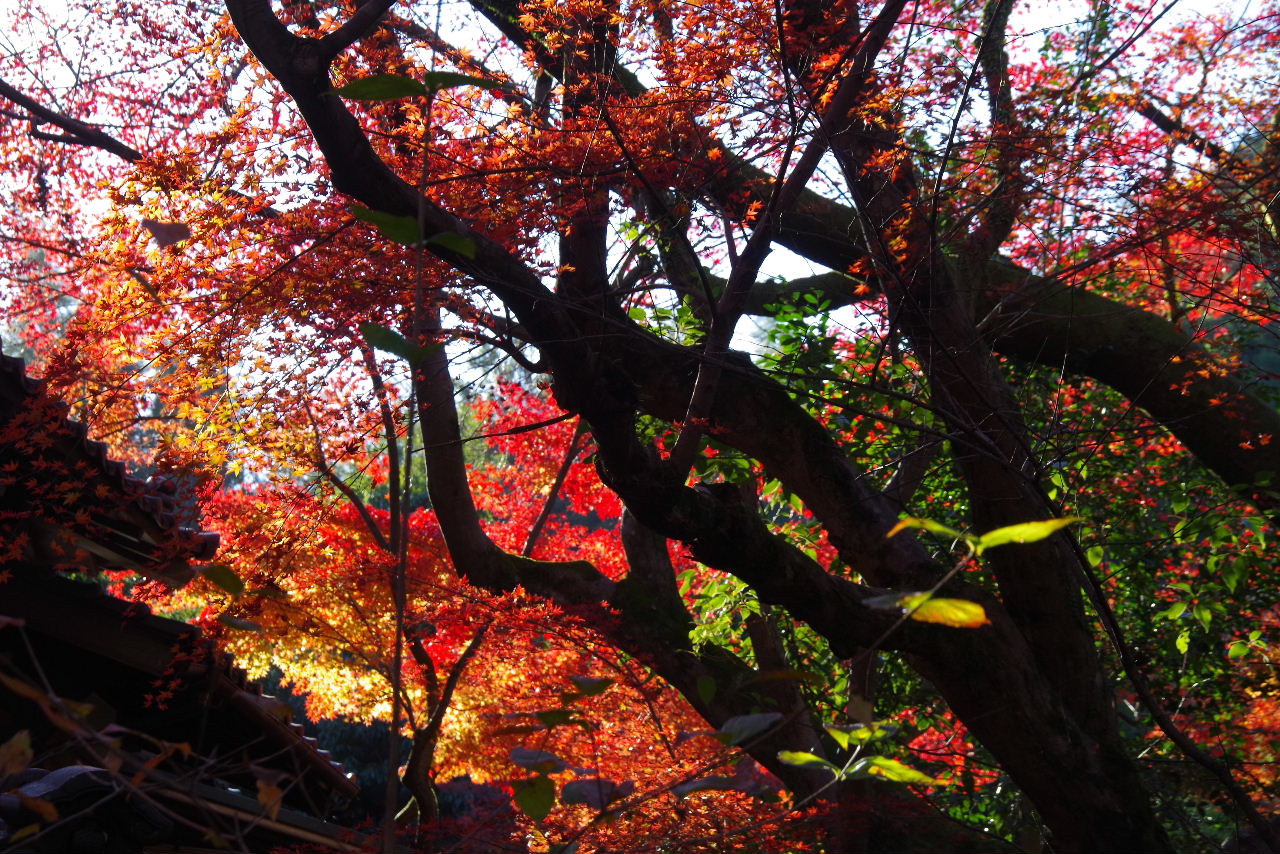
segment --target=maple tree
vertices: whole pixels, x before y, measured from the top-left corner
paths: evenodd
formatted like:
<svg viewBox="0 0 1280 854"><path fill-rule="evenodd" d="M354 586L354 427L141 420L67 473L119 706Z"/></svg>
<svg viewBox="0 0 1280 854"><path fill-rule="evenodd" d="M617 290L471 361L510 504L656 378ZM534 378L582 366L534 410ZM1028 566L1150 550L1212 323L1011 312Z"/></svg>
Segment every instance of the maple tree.
<svg viewBox="0 0 1280 854"><path fill-rule="evenodd" d="M475 0L461 7L233 1L22 11L0 71L1 136L15 193L0 213L9 318L54 382L119 449L205 484L207 508L239 545L233 567L251 589L281 588L337 626L369 594L362 667L388 676L363 697L346 682L314 701L374 709L404 677L404 709L431 716L418 650L446 673L482 625L564 620L610 651L597 661L637 661L668 685L675 718L695 709L713 728L766 709L782 717L742 745L804 804L824 800L846 846L929 846L915 795L832 773L849 754L835 725L893 718L914 735L909 746L956 768L951 789L924 783L933 802L1011 836L1043 824L1054 850L1171 850L1173 796L1149 758L1194 757L1206 809L1241 811L1266 839L1274 784L1272 762L1275 724L1266 644L1275 622L1274 576L1266 558L1280 469L1274 335L1275 285L1274 10L1180 14L1150 3L1081 4L1078 16L1052 27L1025 17L1013 3L629 3ZM516 363L555 403L508 384L459 411L457 382L480 383L484 365L458 368L462 342ZM462 691L483 697L514 646L488 638ZM311 656L318 627L263 620L281 656ZM979 606L980 618L906 619L925 594ZM1034 817L994 816L992 774L1013 781ZM1068 517L1081 523L996 544L978 534ZM746 315L764 320L763 346L753 358L735 349ZM473 432L497 432L491 459L467 458ZM316 686L349 662L315 659ZM425 619L445 637L434 646L412 633ZM424 460L425 493L413 485L414 458Z"/></svg>
<svg viewBox="0 0 1280 854"><path fill-rule="evenodd" d="M420 845L458 833L475 845L480 838L502 850L513 843L487 814L450 822L437 811L436 783L460 776L512 785L518 802L539 820L537 834L598 846L641 847L646 844L722 842L738 822L769 827L778 851L795 842L804 822L787 822L767 781L715 736L680 695L605 643L576 609L563 610L522 594L495 595L454 580L432 512L419 508L407 520L406 612L397 620L387 511L366 505L354 488L338 510L302 489L218 494L205 503L207 523L217 525L227 539L220 559L238 570L235 576L206 572L204 581L175 594L154 588L143 593L152 602L200 609L198 620L255 675L277 667L317 720L337 716L365 722L395 718L386 688L393 685L413 740L402 775L413 796L412 809L400 815L401 824L423 812L415 838ZM501 493L537 494L564 465L563 492L569 514L606 513L612 498L595 477L575 426L562 419L544 431L503 435L495 443L506 452L520 451L521 473L513 478L480 472L476 497L493 516L495 537L510 548L540 554L572 551L622 574L617 529L569 524L564 512L548 514L537 543L528 540L537 504L502 502ZM538 395L508 385L504 407L486 400L476 415L493 429L518 428L529 416L557 410ZM393 662L398 624L404 627L406 662ZM593 816L607 808L618 813L607 822ZM563 782L557 805L551 774ZM734 803L727 829L723 799Z"/></svg>

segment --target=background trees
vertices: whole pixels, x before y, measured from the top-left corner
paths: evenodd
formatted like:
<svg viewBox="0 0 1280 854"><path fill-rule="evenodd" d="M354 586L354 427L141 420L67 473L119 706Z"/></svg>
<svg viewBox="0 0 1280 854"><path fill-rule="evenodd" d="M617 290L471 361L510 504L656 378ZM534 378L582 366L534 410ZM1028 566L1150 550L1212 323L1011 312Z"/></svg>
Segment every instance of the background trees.
<svg viewBox="0 0 1280 854"><path fill-rule="evenodd" d="M234 557L252 592L301 583L302 561L265 559L304 540L288 530L303 501L351 507L316 525L354 526L336 552L384 555L350 570L406 619L432 598L412 587L417 549L445 556L477 597L524 593L562 608L614 653L645 664L715 728L750 712L783 715L743 745L799 799L832 798L843 846L938 846L894 819L914 813L904 794L783 761L780 750L843 762L847 747L821 725L894 717L956 746L972 742L1037 813L1002 805L968 764L938 802L1008 836L1043 824L1056 851L1185 849L1198 829L1185 810L1243 809L1245 789L1266 800L1270 761L1267 638L1274 616L1274 577L1265 557L1280 460L1273 366L1274 24L1268 9L1214 15L1086 3L1061 24L1040 25L1009 4L524 3L408 8L377 0L354 7L233 0L221 6L90 11L54 32L41 12L25 13L3 73L4 138L18 192L3 213L10 315L56 381L127 448L146 438L153 464L203 479L215 506L255 505L279 532ZM500 354L552 394L558 410L509 386L482 406L581 420L568 447L504 446L496 463L466 456L480 423L455 386L487 383L482 367L458 368L463 342ZM939 527L890 534L903 513L971 533L1076 514L1080 527L974 554ZM971 628L904 619L896 599L921 590L981 604L989 624ZM561 477L590 482L586 453L606 490L588 514ZM737 352L746 315L767 321L756 355ZM387 677L396 684L412 665L393 632ZM1188 767L1169 740L1219 753ZM228 616L271 606L250 596L226 605ZM475 619L435 665L456 661ZM413 459L425 460L426 497L414 486ZM268 484L309 494L286 502Z"/></svg>

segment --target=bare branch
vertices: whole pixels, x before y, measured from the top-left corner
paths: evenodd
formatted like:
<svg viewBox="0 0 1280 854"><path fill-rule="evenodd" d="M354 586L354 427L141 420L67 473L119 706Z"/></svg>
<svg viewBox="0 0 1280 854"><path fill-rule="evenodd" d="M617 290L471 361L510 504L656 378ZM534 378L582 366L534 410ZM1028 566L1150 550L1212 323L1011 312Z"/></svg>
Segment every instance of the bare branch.
<svg viewBox="0 0 1280 854"><path fill-rule="evenodd" d="M398 556L401 551L402 536L401 513L401 473L399 439L389 394L372 348L365 342L357 340L356 344L377 397L388 458L390 505L388 552Z"/></svg>
<svg viewBox="0 0 1280 854"><path fill-rule="evenodd" d="M322 435L309 403L304 400L304 411L311 427L316 448L316 454L314 462L323 477L344 495L356 510L380 549L390 554L394 552L390 543L363 501L347 481L341 477L333 470L325 456Z"/></svg>
<svg viewBox="0 0 1280 854"><path fill-rule="evenodd" d="M735 264L717 304L705 351L684 420L684 427L671 454L670 465L673 476L683 482L696 455L720 376L720 365L757 276L781 225L780 212L791 208L798 199L836 135L850 131L848 115L872 78L874 64L906 5L906 0L889 0L865 32L851 59L850 66L827 106L817 131L785 181L776 183L757 224Z"/></svg>
<svg viewBox="0 0 1280 854"><path fill-rule="evenodd" d="M531 557L546 523L550 516L571 467L575 461L579 450L579 442L585 431L583 422L579 421L575 428L561 464L558 470L539 514L531 526L521 553L525 557Z"/></svg>

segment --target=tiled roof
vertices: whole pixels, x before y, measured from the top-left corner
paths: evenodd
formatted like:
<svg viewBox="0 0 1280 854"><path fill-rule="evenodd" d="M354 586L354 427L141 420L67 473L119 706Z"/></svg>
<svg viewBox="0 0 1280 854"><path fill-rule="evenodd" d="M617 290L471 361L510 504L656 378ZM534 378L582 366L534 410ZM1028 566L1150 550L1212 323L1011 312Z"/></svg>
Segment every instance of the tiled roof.
<svg viewBox="0 0 1280 854"><path fill-rule="evenodd" d="M122 695L114 698L122 714L147 729L192 725L215 751L247 750L258 765L276 767L303 782L300 791L315 801L323 790L345 798L359 790L353 780L289 719L287 705L261 695L226 654L220 654L196 627L151 614L147 606L110 597L101 588L56 576L47 567L60 565L82 569L129 569L177 587L189 581L197 570L191 565L212 560L219 546L218 534L180 523L174 482L164 478L138 479L128 474L124 464L109 457L105 444L89 439L86 426L67 417L70 409L27 374L23 360L0 354L0 571L18 567L0 587L0 614L22 618L33 639L48 646L43 654L56 661L60 649L68 665L59 694L120 692L122 673L144 686L154 679L181 686L172 699L177 705L153 717L151 699ZM111 672L115 678L97 686L88 683ZM183 741L181 730L169 736ZM102 664L84 667L90 659Z"/></svg>
<svg viewBox="0 0 1280 854"><path fill-rule="evenodd" d="M77 698L93 695L109 699L119 722L170 741L188 741L197 753L235 754L245 750L255 765L277 769L300 782L299 794L319 804L327 799L324 792L351 799L358 791L358 785L291 717L289 707L281 701L261 694L227 654L219 653L195 626L152 614L147 606L111 597L98 586L65 578L22 574L0 585L0 614L21 618L33 640L58 696Z"/></svg>
<svg viewBox="0 0 1280 854"><path fill-rule="evenodd" d="M67 417L69 408L46 391L44 383L28 376L22 359L0 355L0 523L41 534L41 541L29 543L28 549L81 550L92 555L91 566L134 570L177 587L183 585L194 575L190 563L210 560L218 549L219 535L179 523L174 497L177 486L165 478L138 479L128 474L123 463L109 458L105 444L90 440L86 426ZM0 561L7 557L0 529Z"/></svg>

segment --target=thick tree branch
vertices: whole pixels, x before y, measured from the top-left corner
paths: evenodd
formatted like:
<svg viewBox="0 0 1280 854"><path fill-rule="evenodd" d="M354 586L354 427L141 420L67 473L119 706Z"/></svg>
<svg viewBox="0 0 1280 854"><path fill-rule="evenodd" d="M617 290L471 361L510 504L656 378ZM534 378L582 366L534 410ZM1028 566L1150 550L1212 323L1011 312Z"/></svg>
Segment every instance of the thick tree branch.
<svg viewBox="0 0 1280 854"><path fill-rule="evenodd" d="M998 291L1006 296L993 304L985 326L985 334L1002 353L1040 364L1053 365L1079 375L1091 377L1119 391L1173 433L1197 459L1240 495L1273 514L1280 509L1280 498L1274 490L1280 485L1280 413L1254 395L1188 336L1171 323L1151 313L1114 302L1082 288L1070 287L1004 266Z"/></svg>
<svg viewBox="0 0 1280 854"><path fill-rule="evenodd" d="M515 304L528 308L551 294L530 270L498 244L427 199L421 199L416 189L394 173L372 148L359 123L333 91L329 78L327 53L317 40L292 36L264 0L228 0L228 10L247 45L296 102L331 170L335 188L378 210L401 216L419 217L426 234L450 233L469 240L475 252L462 252L433 243L431 251L456 268L491 287ZM536 309L529 313L546 322L557 322Z"/></svg>
<svg viewBox="0 0 1280 854"><path fill-rule="evenodd" d="M13 116L17 118L28 118L33 122L30 134L34 137L61 144L81 145L98 148L131 163L137 163L144 159L145 155L94 126L43 106L0 78L0 97L6 98L26 110L34 117ZM50 134L36 129L39 123L35 119L53 124L67 132L61 135ZM280 215L276 208L262 207L255 212L266 218L274 218ZM228 190L229 194L241 198L249 198L237 190ZM54 249L60 252L66 253L65 249ZM15 115L5 110L5 115Z"/></svg>
<svg viewBox="0 0 1280 854"><path fill-rule="evenodd" d="M478 652L490 627L490 623L482 623L450 670L442 691L437 695L432 691L433 706L427 723L422 727L415 729L412 746L403 779L413 798L419 822L431 822L439 817L439 808L434 782L430 775L444 719L465 669ZM418 664L426 671L434 674L434 664L421 645L412 645L411 649Z"/></svg>
<svg viewBox="0 0 1280 854"><path fill-rule="evenodd" d="M905 156L901 140L893 132L867 127L862 134L850 134L835 152L873 243L867 247L876 260L892 310L928 378L932 401L954 435L965 440L954 455L967 486L973 529L980 532L1055 516L1038 483L1039 470L1016 397L1001 376L996 361L978 333L971 310L970 288L943 255L930 217L926 216L909 162L898 162L891 171L880 163ZM1102 683L1092 634L1084 616L1080 585L1082 571L1064 533L1041 542L996 550L985 558L996 576L1004 604L1035 652L1040 665L1082 727L1100 741L1117 741L1109 689Z"/></svg>
<svg viewBox="0 0 1280 854"><path fill-rule="evenodd" d="M447 547L459 573L473 583L490 590L503 591L523 584L532 591L566 602L600 603L610 598L615 584L584 561L561 564L541 562L508 554L494 544L483 529L468 482L451 377L444 347L435 347L414 368L414 385L418 400L428 478L428 489ZM433 335L439 328L439 309L430 310L426 332Z"/></svg>
<svg viewBox="0 0 1280 854"><path fill-rule="evenodd" d="M627 624L648 629L632 633L631 649L644 648L644 660L692 703L714 727L738 714L743 700L755 692L758 673L729 652L714 646L695 653L688 640L694 624L680 596L667 550L667 539L644 526L628 511L623 517L622 536L630 570L612 603L628 617ZM821 752L812 734L791 726L766 732L749 752L797 793L815 794L830 782L829 774L805 770L777 761L779 750L797 749ZM716 690L709 692L705 689L708 679ZM765 699L762 695L749 704L755 705Z"/></svg>
<svg viewBox="0 0 1280 854"><path fill-rule="evenodd" d="M1123 315L1160 341L1183 336L1165 320L1079 288L1058 283L1051 288L1060 292L1051 310L1038 310L1036 296L1016 300L1020 311L1027 312L1037 331L1060 343L1057 347L1039 348L1031 335L983 334L997 351L1058 369L1074 346L1082 346L1081 358L1065 359L1072 370L1108 383L1121 382L1124 395L1148 387L1140 378L1167 373L1170 354L1158 348L1125 356L1124 379L1092 357L1083 333L1093 317ZM1222 417L1198 402L1176 396L1147 395L1145 409L1191 449L1192 453L1229 485L1253 484L1255 472L1280 472L1280 439L1266 446L1249 448L1237 443L1205 442L1213 421ZM846 270L866 259L866 250L858 239L856 211L805 189L792 207L782 211L776 239L793 252L837 271ZM732 216L742 218L750 201L765 202L775 179L710 138L705 147L716 152L723 167L711 172L709 182L698 187ZM1238 398L1238 430L1260 436L1275 435L1273 428L1279 416L1273 408L1250 396L1237 383L1218 374L1194 377L1189 369L1178 380L1192 381L1204 398L1224 401ZM873 297L881 291L881 283L873 279L844 286L838 272L800 282L779 284L778 296L811 292L832 300L832 308ZM1030 274L999 260L965 264L967 274L982 278L990 285L1005 285L1013 279L1024 280ZM763 312L776 291L759 283L752 288L745 310ZM1009 290L1001 286L996 293L975 293L979 317L998 306ZM1152 105L1140 113L1170 133L1179 130ZM645 90L620 65L614 70L625 90L637 94ZM1264 491L1249 488L1241 493L1270 508L1279 502ZM560 74L557 63L548 60L543 67L547 73ZM1088 312L1077 319L1074 307L1088 305ZM519 30L522 45L532 37Z"/></svg>
<svg viewBox="0 0 1280 854"><path fill-rule="evenodd" d="M1280 412L1254 395L1191 338L1166 319L1074 285L1034 275L999 258L965 271L985 279L985 286L974 294L976 315L987 318L980 328L984 341L998 353L1103 382L1126 396L1179 439L1197 459L1237 493L1273 513L1280 505L1280 499L1264 487L1266 474L1280 483L1280 444L1265 437L1280 437ZM836 274L825 275L778 284L779 295L792 298L805 292L835 300L833 307L857 300L851 287L842 294ZM809 258L840 267L839 255L827 252L833 241ZM871 295L878 293L880 283L869 281ZM852 260L863 256L857 250L843 255ZM1235 437L1235 441L1220 441L1225 436Z"/></svg>
<svg viewBox="0 0 1280 854"><path fill-rule="evenodd" d="M829 272L789 279L771 278L756 282L743 306L744 314L766 317L774 317L776 306L781 304L800 305L799 297L814 296L818 298L818 304L830 309L857 303L862 299L875 299L879 294L863 286L860 280L839 272ZM723 287L723 280L713 280Z"/></svg>
<svg viewBox="0 0 1280 854"><path fill-rule="evenodd" d="M57 126L66 132L69 142L99 148L132 163L143 159L143 154L91 125L43 106L0 78L0 95L31 113L34 117Z"/></svg>
<svg viewBox="0 0 1280 854"><path fill-rule="evenodd" d="M320 40L326 58L325 62L330 62L351 46L374 30L380 21L395 4L396 0L363 0L349 18L334 31L323 36Z"/></svg>
<svg viewBox="0 0 1280 854"><path fill-rule="evenodd" d="M898 460L898 466L884 490L885 499L896 504L904 514L941 449L942 443L937 437L925 436L918 445L906 451Z"/></svg>

